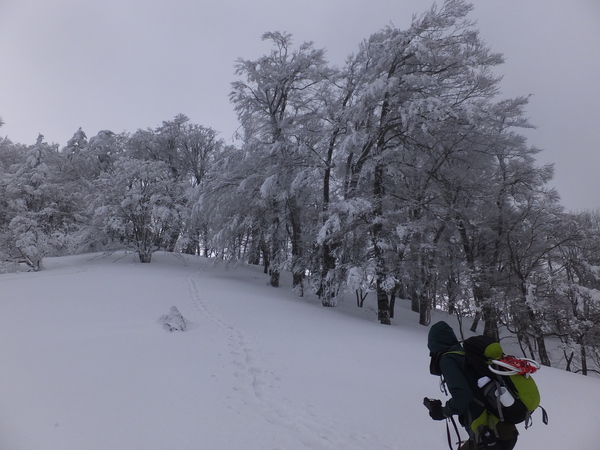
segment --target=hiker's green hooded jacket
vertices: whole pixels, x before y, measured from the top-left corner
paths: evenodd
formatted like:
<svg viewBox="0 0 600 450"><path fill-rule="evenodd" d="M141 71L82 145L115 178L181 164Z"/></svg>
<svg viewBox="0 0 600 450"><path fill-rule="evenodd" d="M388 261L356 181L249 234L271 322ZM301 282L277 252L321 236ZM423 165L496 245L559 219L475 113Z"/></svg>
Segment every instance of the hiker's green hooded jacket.
<svg viewBox="0 0 600 450"><path fill-rule="evenodd" d="M485 409L474 401L475 396L474 392L478 392L476 375L466 368L466 359L464 355L464 351L451 327L445 322L441 321L433 325L430 329L428 339L428 347L431 353L442 353L443 355L439 361L439 368L442 374L451 397L443 407L443 412L446 417L458 414L461 424L468 429L472 420L480 416Z"/></svg>

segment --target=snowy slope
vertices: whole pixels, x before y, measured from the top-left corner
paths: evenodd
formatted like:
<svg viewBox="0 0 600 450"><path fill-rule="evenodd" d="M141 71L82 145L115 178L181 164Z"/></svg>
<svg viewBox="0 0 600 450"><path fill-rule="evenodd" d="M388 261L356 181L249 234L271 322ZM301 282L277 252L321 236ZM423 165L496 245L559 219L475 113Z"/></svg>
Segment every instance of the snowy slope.
<svg viewBox="0 0 600 450"><path fill-rule="evenodd" d="M155 254L152 264L137 264L132 255L81 255L47 260L43 273L0 274L0 450L177 450L416 449L447 449L445 425L431 420L422 404L423 396L440 397L437 378L428 374L427 329L418 325L416 315L401 304L393 326L379 326L371 304L360 311L350 299L339 308L323 309L315 298L297 298L285 284L280 290L269 287L259 267L223 267L204 259ZM545 427L538 412L532 429L522 431L518 448L597 450L600 446L600 429L595 420L600 403L600 381L544 367L536 376L551 423ZM193 326L188 332L168 333L157 320L174 305Z"/></svg>

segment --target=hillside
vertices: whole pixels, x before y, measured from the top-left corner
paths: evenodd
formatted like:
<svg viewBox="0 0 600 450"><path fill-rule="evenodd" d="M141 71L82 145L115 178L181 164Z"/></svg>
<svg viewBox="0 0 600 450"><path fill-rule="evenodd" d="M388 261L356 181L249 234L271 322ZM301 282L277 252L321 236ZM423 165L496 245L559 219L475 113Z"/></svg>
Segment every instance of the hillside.
<svg viewBox="0 0 600 450"><path fill-rule="evenodd" d="M323 309L316 298L299 298L291 292L287 278L280 289L270 288L259 267L214 265L210 260L156 253L151 264L138 264L132 255L115 254L110 256L86 255L47 259L44 272L0 275L0 362L0 450L198 450L279 450L446 449L445 425L431 420L421 403L424 396L439 397L438 379L428 374L427 328L417 325L418 318L402 302L392 327L379 325L368 299L364 310L356 308L351 298L341 307ZM594 420L600 403L600 381L544 367L536 376L550 420L548 427L541 424L541 413L534 413L534 427L522 431L518 448L597 450L600 431ZM191 325L189 331L168 333L157 320L175 305Z"/></svg>

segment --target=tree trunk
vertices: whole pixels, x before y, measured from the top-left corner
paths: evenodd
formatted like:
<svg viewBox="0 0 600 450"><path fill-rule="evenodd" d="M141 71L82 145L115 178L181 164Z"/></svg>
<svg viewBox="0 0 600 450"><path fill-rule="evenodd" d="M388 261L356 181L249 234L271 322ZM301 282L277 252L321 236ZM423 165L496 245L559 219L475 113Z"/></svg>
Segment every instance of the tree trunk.
<svg viewBox="0 0 600 450"><path fill-rule="evenodd" d="M189 233L189 240L187 244L184 249L184 253L186 254L193 255L198 255L200 251L200 247L199 234L198 232L194 230Z"/></svg>
<svg viewBox="0 0 600 450"><path fill-rule="evenodd" d="M497 320L495 308L487 304L490 298L490 289L488 280L484 273L476 269L474 251L468 236L462 220L459 220L458 227L467 264L473 275L471 280L474 300L476 305L481 308L481 312L484 322L484 335L497 339L499 338ZM470 330L475 333L481 316L477 312Z"/></svg>
<svg viewBox="0 0 600 450"><path fill-rule="evenodd" d="M433 277L431 267L433 263L426 253L418 258L419 270L419 322L421 325L428 326L431 321L431 313L432 305L434 304L432 292L435 292L435 286L432 290Z"/></svg>
<svg viewBox="0 0 600 450"><path fill-rule="evenodd" d="M476 312L475 316L473 319L472 326L471 324L470 331L476 334L480 319L480 313L478 312Z"/></svg>
<svg viewBox="0 0 600 450"><path fill-rule="evenodd" d="M339 244L332 243L327 236L322 243L321 254L322 262L321 260L320 288L322 305L325 307L331 307L335 306L335 300L337 293L335 277L336 261L333 251ZM323 187L322 226L326 224L329 218L330 195L331 185L331 175L333 160L333 156L336 146L336 141L341 129L339 128L334 129L329 142L323 177ZM348 96L343 104L345 106L350 97Z"/></svg>
<svg viewBox="0 0 600 450"><path fill-rule="evenodd" d="M396 291L397 290L393 290L391 293L389 303L389 309L390 319L394 318L395 311Z"/></svg>
<svg viewBox="0 0 600 450"><path fill-rule="evenodd" d="M179 239L180 235L180 231L179 229L171 232L168 239L168 242L165 248L167 252L174 252L176 248L177 242Z"/></svg>
<svg viewBox="0 0 600 450"><path fill-rule="evenodd" d="M371 227L371 235L373 246L374 258L376 262L376 289L378 309L378 317L381 324L391 325L389 306L389 301L387 293L382 286L386 276L384 251L381 246L380 242L383 226L381 221L383 213L382 199L383 197L383 168L382 164L377 164L375 168L374 179L374 192L375 204L373 224Z"/></svg>
<svg viewBox="0 0 600 450"><path fill-rule="evenodd" d="M431 313L430 302L426 292L419 295L419 324L421 325L428 326L431 321Z"/></svg>
<svg viewBox="0 0 600 450"><path fill-rule="evenodd" d="M252 229L249 234L250 243L248 253L248 264L259 265L260 263L260 242L258 230Z"/></svg>
<svg viewBox="0 0 600 450"><path fill-rule="evenodd" d="M391 324L390 315L389 301L388 296L381 286L381 282L378 278L377 283L377 293L378 315L378 319L380 324L389 325Z"/></svg>
<svg viewBox="0 0 600 450"><path fill-rule="evenodd" d="M201 229L198 229L198 237L202 244L202 250L199 243L198 253L199 255L201 250L206 258L210 257L212 250L210 247L211 242L210 241L210 236L208 228L208 224L204 222L201 226Z"/></svg>
<svg viewBox="0 0 600 450"><path fill-rule="evenodd" d="M499 340L499 334L497 320L497 312L495 307L490 304L490 296L488 290L480 287L478 287L473 289L474 297L476 304L481 308L481 314L484 324L483 335L487 336L497 341ZM480 282L476 284L484 284Z"/></svg>
<svg viewBox="0 0 600 450"><path fill-rule="evenodd" d="M540 364L547 366L551 366L551 362L549 357L545 343L545 340L541 331L536 332L536 343L538 348L538 352L540 359Z"/></svg>
<svg viewBox="0 0 600 450"><path fill-rule="evenodd" d="M270 254L268 249L265 243L263 241L261 244L261 250L263 261L263 271L264 275L269 273L270 259Z"/></svg>
<svg viewBox="0 0 600 450"><path fill-rule="evenodd" d="M300 296L304 295L303 294L302 284L305 277L305 268L302 260L303 252L300 214L295 199L291 199L289 202L289 214L291 226L291 232L292 270L292 274L293 288L300 287Z"/></svg>
<svg viewBox="0 0 600 450"><path fill-rule="evenodd" d="M581 365L581 371L582 375L588 375L587 358L587 354L585 345L583 341L583 339L581 339L580 345Z"/></svg>
<svg viewBox="0 0 600 450"><path fill-rule="evenodd" d="M456 274L452 270L452 273L448 277L447 285L448 305L448 313L451 315L455 314L459 314L456 307L457 292L458 288L458 278Z"/></svg>
<svg viewBox="0 0 600 450"><path fill-rule="evenodd" d="M538 324L538 320L535 313L527 303L527 287L524 281L521 284L522 301L527 309L527 315L529 319L530 325L533 332L535 341L538 351L539 358L542 365L549 366L551 365L548 353L546 347L542 327Z"/></svg>
<svg viewBox="0 0 600 450"><path fill-rule="evenodd" d="M284 244L281 236L280 222L277 218L274 222L270 245L270 261L269 268L270 280L269 284L273 287L279 287L280 275L280 269L282 266L282 255Z"/></svg>
<svg viewBox="0 0 600 450"><path fill-rule="evenodd" d="M138 250L138 257L140 262L143 263L150 263L152 258L152 253L154 253L150 250Z"/></svg>
<svg viewBox="0 0 600 450"><path fill-rule="evenodd" d="M363 308L364 304L364 302L366 299L368 295L368 292L365 293L364 294L362 289L355 290L357 302L357 307L362 308Z"/></svg>
<svg viewBox="0 0 600 450"><path fill-rule="evenodd" d="M269 284L273 287L279 287L280 277L280 272L277 270L272 270L274 269L270 270L270 280Z"/></svg>
<svg viewBox="0 0 600 450"><path fill-rule="evenodd" d="M499 341L499 333L497 319L496 308L489 305L483 308L484 324L484 330L483 334L494 339L494 340Z"/></svg>
<svg viewBox="0 0 600 450"><path fill-rule="evenodd" d="M539 359L541 364L546 366L550 366L551 364L550 360L545 343L543 332L539 326L534 322L532 320L532 326L534 334L534 337L538 352ZM530 317L534 315L533 311L528 308Z"/></svg>
<svg viewBox="0 0 600 450"><path fill-rule="evenodd" d="M411 311L418 313L419 313L420 309L419 296L416 289L412 283L408 288L410 300L411 300Z"/></svg>
<svg viewBox="0 0 600 450"><path fill-rule="evenodd" d="M569 354L568 356L565 350L563 350L564 355L567 362L566 366L565 371L570 372L572 372L571 368L571 364L574 356L574 352L571 352L570 356Z"/></svg>
<svg viewBox="0 0 600 450"><path fill-rule="evenodd" d="M336 293L334 276L335 272L335 259L333 256L331 247L328 242L324 242L322 246L322 264L320 286L321 300L323 307L330 307L335 306L335 301Z"/></svg>
<svg viewBox="0 0 600 450"><path fill-rule="evenodd" d="M490 304L490 295L486 280L479 279L474 281L473 294L476 305L480 308L484 326L483 334L495 340L499 340L499 335L497 319L497 312L496 307Z"/></svg>

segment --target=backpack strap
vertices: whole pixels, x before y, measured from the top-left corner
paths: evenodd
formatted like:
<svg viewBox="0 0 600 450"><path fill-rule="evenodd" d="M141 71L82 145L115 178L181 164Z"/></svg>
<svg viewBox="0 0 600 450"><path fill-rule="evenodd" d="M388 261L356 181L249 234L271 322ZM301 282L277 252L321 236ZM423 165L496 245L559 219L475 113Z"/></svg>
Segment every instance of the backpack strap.
<svg viewBox="0 0 600 450"><path fill-rule="evenodd" d="M448 354L456 354L464 356L466 356L466 352L463 350L456 350L452 351L444 352L442 356L444 356Z"/></svg>
<svg viewBox="0 0 600 450"><path fill-rule="evenodd" d="M545 409L540 405L539 408L541 408L542 412L542 420L545 425L548 425L549 420L548 415Z"/></svg>
<svg viewBox="0 0 600 450"><path fill-rule="evenodd" d="M446 395L448 395L448 390L447 392L445 380L443 375L439 369L439 361L445 356L449 354L455 354L463 356L466 356L466 352L459 350L443 352L436 357L434 363L432 358L432 364L430 367L430 372L435 375L440 375L440 391Z"/></svg>
<svg viewBox="0 0 600 450"><path fill-rule="evenodd" d="M441 373L439 365L440 361L445 355L450 354L457 354L465 356L466 355L464 351L454 350L456 351L450 351L430 352L431 361L430 362L430 373L437 376L441 375Z"/></svg>
<svg viewBox="0 0 600 450"><path fill-rule="evenodd" d="M542 411L542 422L546 425L548 425L549 420L547 412L543 406L539 405L539 407ZM528 429L533 423L532 414L531 410L529 413L528 411L525 421L525 429Z"/></svg>

